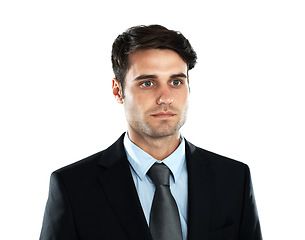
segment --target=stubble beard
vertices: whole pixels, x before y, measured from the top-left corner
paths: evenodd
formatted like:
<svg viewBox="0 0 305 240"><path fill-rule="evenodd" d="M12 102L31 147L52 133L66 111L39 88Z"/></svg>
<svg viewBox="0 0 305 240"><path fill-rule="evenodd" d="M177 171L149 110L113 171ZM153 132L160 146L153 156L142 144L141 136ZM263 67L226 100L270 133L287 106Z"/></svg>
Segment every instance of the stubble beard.
<svg viewBox="0 0 305 240"><path fill-rule="evenodd" d="M133 121L133 122L129 124L132 129L137 132L141 135L145 135L146 137L157 138L162 138L172 136L178 133L179 131L186 121L188 108L188 103L183 110L181 114L177 114L174 118L179 118L175 121L174 121L170 119L154 120L156 122L151 123L148 121ZM151 118L150 113L149 111L145 116L149 116L146 118ZM173 110L173 112L177 112L177 110ZM155 124L153 123L157 123L158 120L159 124ZM171 108L167 109L171 111ZM156 112L155 110L152 112Z"/></svg>

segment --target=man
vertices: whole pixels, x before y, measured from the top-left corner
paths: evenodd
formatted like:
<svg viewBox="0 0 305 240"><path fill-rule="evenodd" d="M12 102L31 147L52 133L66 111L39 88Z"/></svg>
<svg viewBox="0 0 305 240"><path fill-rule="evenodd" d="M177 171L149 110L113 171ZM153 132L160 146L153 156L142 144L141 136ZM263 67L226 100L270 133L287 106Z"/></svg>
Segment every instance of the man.
<svg viewBox="0 0 305 240"><path fill-rule="evenodd" d="M262 239L252 186L249 168L244 164L196 147L182 137L179 131L185 122L188 108L189 86L188 71L195 66L197 56L187 39L181 33L169 30L159 25L131 27L114 41L112 52L112 61L115 77L112 81L112 91L118 103L123 104L128 125L127 131L109 148L80 161L56 171L51 175L50 188L40 239L45 240L53 239L60 240L88 239L92 240L131 239L137 240L150 239L158 240L201 239L220 239L257 240Z"/></svg>

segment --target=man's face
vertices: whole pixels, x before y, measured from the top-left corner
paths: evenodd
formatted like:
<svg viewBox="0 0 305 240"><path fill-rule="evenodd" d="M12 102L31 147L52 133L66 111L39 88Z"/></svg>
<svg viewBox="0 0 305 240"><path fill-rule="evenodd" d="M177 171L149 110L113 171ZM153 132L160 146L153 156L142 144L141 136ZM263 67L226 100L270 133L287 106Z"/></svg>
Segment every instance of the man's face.
<svg viewBox="0 0 305 240"><path fill-rule="evenodd" d="M187 75L187 65L177 53L171 50L149 49L151 50L139 50L129 56L130 67L126 75L124 89L124 99L122 99L128 124L128 128L129 132L142 136L144 135L156 138L164 137L178 134L186 119L188 104L189 89Z"/></svg>

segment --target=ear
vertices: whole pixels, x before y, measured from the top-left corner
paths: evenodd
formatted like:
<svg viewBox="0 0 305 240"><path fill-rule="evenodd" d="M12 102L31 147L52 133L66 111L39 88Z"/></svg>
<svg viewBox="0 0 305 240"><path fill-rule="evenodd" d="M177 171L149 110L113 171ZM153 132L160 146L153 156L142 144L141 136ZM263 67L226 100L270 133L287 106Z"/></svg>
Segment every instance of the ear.
<svg viewBox="0 0 305 240"><path fill-rule="evenodd" d="M112 91L114 96L118 103L123 104L123 101L122 90L120 82L115 78L113 78L112 81Z"/></svg>

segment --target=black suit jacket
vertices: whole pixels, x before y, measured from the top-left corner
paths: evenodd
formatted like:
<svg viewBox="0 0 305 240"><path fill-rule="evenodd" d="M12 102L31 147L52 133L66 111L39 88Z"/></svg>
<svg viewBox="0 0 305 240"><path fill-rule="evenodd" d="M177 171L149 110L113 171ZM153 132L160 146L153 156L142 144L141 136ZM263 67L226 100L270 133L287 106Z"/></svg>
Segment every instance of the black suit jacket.
<svg viewBox="0 0 305 240"><path fill-rule="evenodd" d="M45 211L40 240L152 240L151 236L133 181L123 144L123 134L114 144L107 149L80 161L56 171L51 175L49 195ZM188 191L188 240L206 239L225 240L262 240L260 226L251 181L250 172L247 165L207 151L199 148L186 141L186 157L189 182Z"/></svg>

